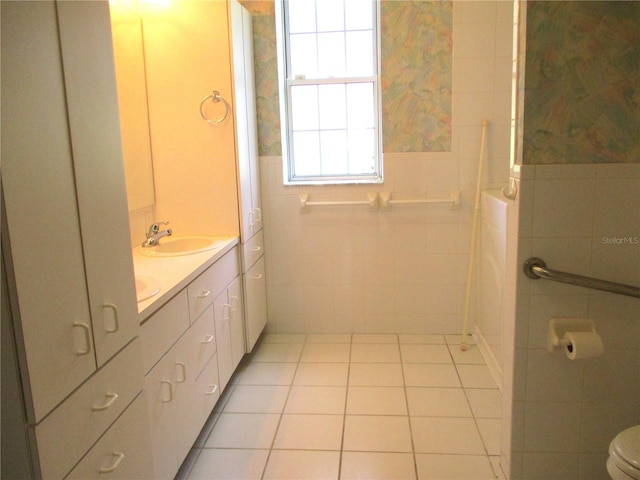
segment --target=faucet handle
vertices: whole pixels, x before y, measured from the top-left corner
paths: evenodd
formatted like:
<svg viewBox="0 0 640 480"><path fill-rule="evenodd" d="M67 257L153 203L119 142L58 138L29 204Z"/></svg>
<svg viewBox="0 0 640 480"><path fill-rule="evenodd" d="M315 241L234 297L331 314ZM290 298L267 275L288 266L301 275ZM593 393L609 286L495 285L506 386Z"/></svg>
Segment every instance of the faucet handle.
<svg viewBox="0 0 640 480"><path fill-rule="evenodd" d="M161 225L167 225L170 223L167 221L160 221L162 222L153 223L149 228L148 236L158 233Z"/></svg>

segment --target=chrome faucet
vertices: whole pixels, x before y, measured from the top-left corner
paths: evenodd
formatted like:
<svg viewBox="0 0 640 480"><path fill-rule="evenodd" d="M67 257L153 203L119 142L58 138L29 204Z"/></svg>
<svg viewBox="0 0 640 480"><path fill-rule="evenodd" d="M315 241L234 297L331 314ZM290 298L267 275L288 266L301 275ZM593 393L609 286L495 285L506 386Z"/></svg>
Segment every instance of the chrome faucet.
<svg viewBox="0 0 640 480"><path fill-rule="evenodd" d="M169 222L159 222L151 225L146 235L146 240L142 243L142 247L147 247L156 246L160 238L172 235L172 229L167 229L160 231L160 225L168 225Z"/></svg>

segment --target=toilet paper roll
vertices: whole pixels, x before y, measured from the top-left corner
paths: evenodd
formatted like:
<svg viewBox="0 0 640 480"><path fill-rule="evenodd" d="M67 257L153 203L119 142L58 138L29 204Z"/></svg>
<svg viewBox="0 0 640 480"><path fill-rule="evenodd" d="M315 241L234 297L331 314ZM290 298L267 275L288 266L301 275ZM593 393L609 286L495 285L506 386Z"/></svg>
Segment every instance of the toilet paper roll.
<svg viewBox="0 0 640 480"><path fill-rule="evenodd" d="M563 338L569 343L565 347L565 351L568 358L572 360L596 357L602 355L604 349L601 337L595 332L566 332Z"/></svg>

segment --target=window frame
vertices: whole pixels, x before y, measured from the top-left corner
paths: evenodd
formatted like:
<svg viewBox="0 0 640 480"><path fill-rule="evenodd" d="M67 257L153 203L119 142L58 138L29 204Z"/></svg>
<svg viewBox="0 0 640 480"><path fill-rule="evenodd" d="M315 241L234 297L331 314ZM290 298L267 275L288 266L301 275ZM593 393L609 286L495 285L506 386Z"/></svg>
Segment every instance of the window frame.
<svg viewBox="0 0 640 480"><path fill-rule="evenodd" d="M290 78L288 74L291 64L291 54L286 38L289 34L287 0L275 0L275 10L280 117L281 142L282 146L283 180L285 185L328 185L351 184L376 184L383 183L382 117L380 80L381 76L381 67L380 0L370 0L374 5L373 12L374 48L374 75L362 77L337 77L301 78ZM373 106L374 122L374 146L374 172L364 174L322 175L296 175L292 141L293 133L291 94L291 88L300 85L347 85L353 83L372 83L374 98Z"/></svg>

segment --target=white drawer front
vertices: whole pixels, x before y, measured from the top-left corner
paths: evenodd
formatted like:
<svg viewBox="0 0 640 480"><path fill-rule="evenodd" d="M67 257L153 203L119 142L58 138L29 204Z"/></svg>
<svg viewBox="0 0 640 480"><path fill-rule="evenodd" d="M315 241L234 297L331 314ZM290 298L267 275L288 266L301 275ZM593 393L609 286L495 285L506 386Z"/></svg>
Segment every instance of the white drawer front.
<svg viewBox="0 0 640 480"><path fill-rule="evenodd" d="M43 478L63 478L77 462L123 411L143 387L143 375L141 363L140 341L136 338L68 398L35 428L36 437Z"/></svg>
<svg viewBox="0 0 640 480"><path fill-rule="evenodd" d="M141 327L141 333L144 373L146 374L186 330L189 326L189 318L187 292L183 290L147 320Z"/></svg>
<svg viewBox="0 0 640 480"><path fill-rule="evenodd" d="M238 249L235 247L227 253L196 279L187 287L189 298L189 310L191 323L195 322L198 317L227 286L238 274L239 270L238 257Z"/></svg>
<svg viewBox="0 0 640 480"><path fill-rule="evenodd" d="M103 479L142 480L154 478L151 457L150 435L146 405L145 391L143 391L71 472L67 480L99 480Z"/></svg>
<svg viewBox="0 0 640 480"><path fill-rule="evenodd" d="M264 255L264 240L263 233L264 232L260 231L252 237L244 244L242 245L243 251L243 273L250 269L253 264L262 256Z"/></svg>

